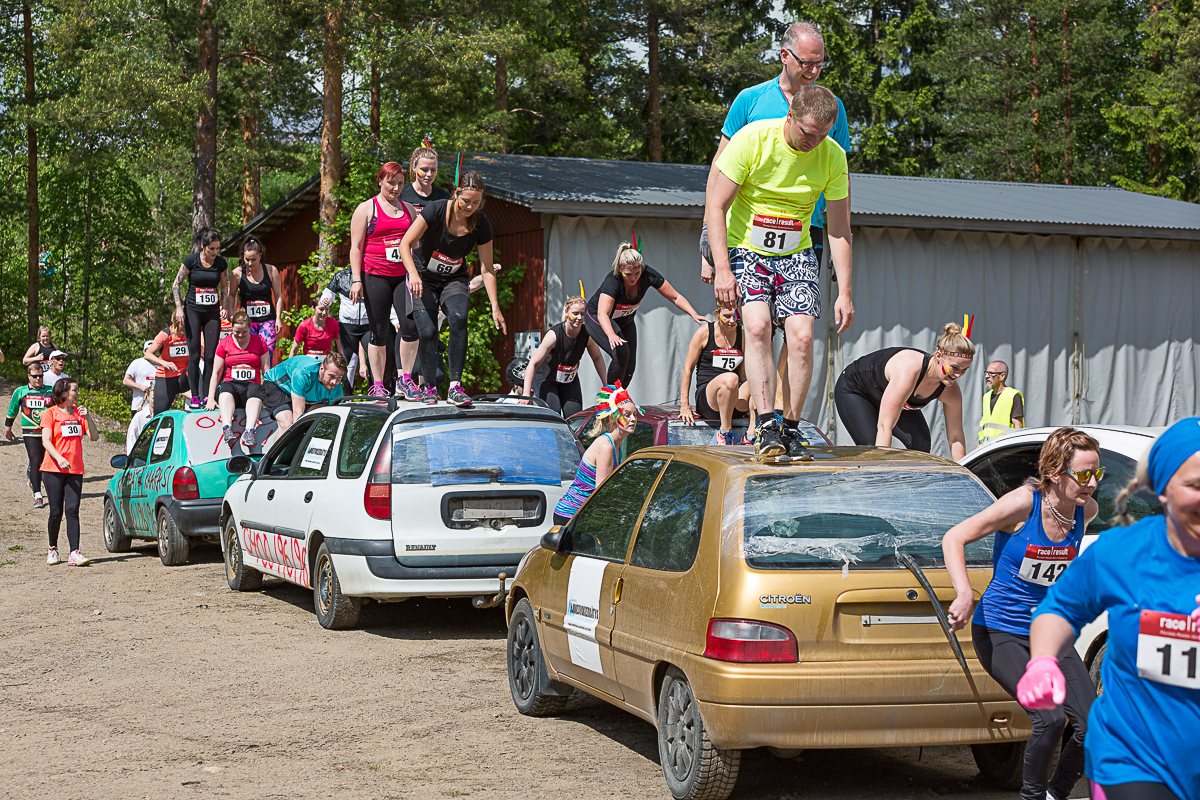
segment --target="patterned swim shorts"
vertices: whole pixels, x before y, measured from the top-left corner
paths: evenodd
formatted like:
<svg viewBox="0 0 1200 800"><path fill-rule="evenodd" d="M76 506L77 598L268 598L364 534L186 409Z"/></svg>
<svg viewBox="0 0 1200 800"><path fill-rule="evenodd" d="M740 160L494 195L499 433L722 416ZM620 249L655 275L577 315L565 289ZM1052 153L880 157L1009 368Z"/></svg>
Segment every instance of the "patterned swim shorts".
<svg viewBox="0 0 1200 800"><path fill-rule="evenodd" d="M746 248L729 248L729 262L739 287L741 304L764 300L772 305L774 319L803 315L820 318L822 307L819 279L820 265L813 248L808 248L786 256L765 256Z"/></svg>

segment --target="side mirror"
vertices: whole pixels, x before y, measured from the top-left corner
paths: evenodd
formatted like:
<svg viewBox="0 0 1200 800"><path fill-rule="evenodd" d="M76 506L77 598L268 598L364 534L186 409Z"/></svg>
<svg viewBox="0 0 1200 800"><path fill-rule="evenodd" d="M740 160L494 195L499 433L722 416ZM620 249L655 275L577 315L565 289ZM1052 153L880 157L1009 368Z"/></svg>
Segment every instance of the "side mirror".
<svg viewBox="0 0 1200 800"><path fill-rule="evenodd" d="M123 454L119 454L113 456L110 460L110 466L115 469L122 469L126 467L128 462L128 456Z"/></svg>
<svg viewBox="0 0 1200 800"><path fill-rule="evenodd" d="M251 474L254 469L254 463L247 455L239 455L227 459L226 468L229 473L237 475L244 474Z"/></svg>
<svg viewBox="0 0 1200 800"><path fill-rule="evenodd" d="M540 543L541 547L556 553L561 552L564 542L564 526L552 526L541 538Z"/></svg>

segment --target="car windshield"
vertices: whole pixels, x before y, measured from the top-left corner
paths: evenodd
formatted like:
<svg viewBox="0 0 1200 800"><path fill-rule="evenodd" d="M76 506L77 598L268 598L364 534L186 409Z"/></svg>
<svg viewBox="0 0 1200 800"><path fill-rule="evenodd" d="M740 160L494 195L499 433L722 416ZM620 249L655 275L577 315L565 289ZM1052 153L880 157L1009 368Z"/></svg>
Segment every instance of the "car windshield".
<svg viewBox="0 0 1200 800"><path fill-rule="evenodd" d="M909 553L920 566L944 567L940 541L949 528L992 504L990 494L969 475L943 472L842 470L836 472L751 476L745 482L743 534L744 556L751 567L766 569L905 569L896 557L899 552ZM991 566L992 535L966 547L967 566Z"/></svg>
<svg viewBox="0 0 1200 800"><path fill-rule="evenodd" d="M667 426L667 445L701 446L714 444L714 432L719 428L719 422L706 420L697 420L696 425L687 425L679 420L671 420ZM827 440L816 427L803 419L799 424L802 435L813 445L826 444ZM748 421L734 419L731 426L735 434L735 442L739 444L747 429Z"/></svg>
<svg viewBox="0 0 1200 800"><path fill-rule="evenodd" d="M439 421L398 423L393 430L392 482L400 484L429 484L436 486L493 482L554 485L573 480L581 455L577 444L565 423L557 424L535 421L482 419L467 421Z"/></svg>

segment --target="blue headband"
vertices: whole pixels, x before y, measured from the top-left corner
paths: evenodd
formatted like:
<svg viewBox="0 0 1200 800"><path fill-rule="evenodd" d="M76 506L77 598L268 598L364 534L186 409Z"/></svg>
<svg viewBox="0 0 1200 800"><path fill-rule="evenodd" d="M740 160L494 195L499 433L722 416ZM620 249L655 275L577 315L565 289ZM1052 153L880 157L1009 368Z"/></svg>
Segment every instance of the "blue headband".
<svg viewBox="0 0 1200 800"><path fill-rule="evenodd" d="M1178 421L1166 430L1153 444L1150 451L1148 466L1148 474L1156 494L1163 494L1170 479L1188 458L1200 451L1200 417L1190 417Z"/></svg>

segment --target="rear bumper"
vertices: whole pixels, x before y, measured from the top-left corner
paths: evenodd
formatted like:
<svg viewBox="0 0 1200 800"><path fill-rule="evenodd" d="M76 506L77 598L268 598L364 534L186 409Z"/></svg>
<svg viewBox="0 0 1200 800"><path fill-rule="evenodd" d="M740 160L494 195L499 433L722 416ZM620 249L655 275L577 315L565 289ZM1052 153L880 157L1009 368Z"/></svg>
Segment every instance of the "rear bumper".
<svg viewBox="0 0 1200 800"><path fill-rule="evenodd" d="M325 543L329 550L343 591L348 596L379 598L434 597L465 597L496 594L500 590L499 575L505 573L505 587L510 586L520 559L524 554L499 553L486 555L408 557L409 565L403 564L395 557L393 540L370 540L326 539Z"/></svg>
<svg viewBox="0 0 1200 800"><path fill-rule="evenodd" d="M178 529L186 536L217 536L220 531L220 516L223 498L204 498L192 500L180 500L170 498L165 501L164 505L172 517Z"/></svg>

